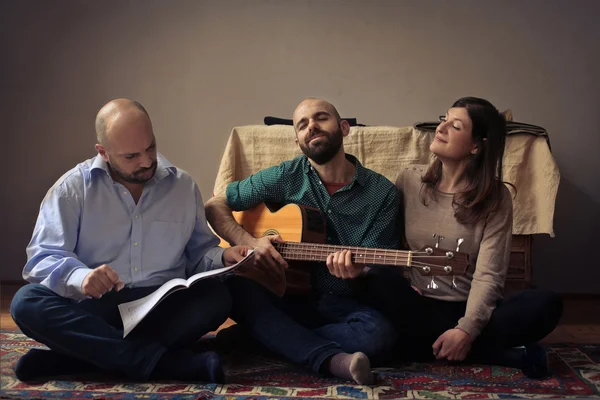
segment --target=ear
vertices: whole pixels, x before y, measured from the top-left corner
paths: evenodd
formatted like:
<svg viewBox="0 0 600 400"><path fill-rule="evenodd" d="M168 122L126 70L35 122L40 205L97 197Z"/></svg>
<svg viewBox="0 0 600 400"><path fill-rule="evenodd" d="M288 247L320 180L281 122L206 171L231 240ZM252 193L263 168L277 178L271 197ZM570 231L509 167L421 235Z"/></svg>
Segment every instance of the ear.
<svg viewBox="0 0 600 400"><path fill-rule="evenodd" d="M297 136L297 134L295 140L295 141L297 148L300 148L299 143Z"/></svg>
<svg viewBox="0 0 600 400"><path fill-rule="evenodd" d="M350 127L349 123L345 120L341 120L340 125L344 137L346 137L350 132Z"/></svg>
<svg viewBox="0 0 600 400"><path fill-rule="evenodd" d="M109 162L108 157L105 150L104 146L100 145L102 144L97 144L96 143L95 148L97 151L101 156L105 162Z"/></svg>
<svg viewBox="0 0 600 400"><path fill-rule="evenodd" d="M480 145L476 142L474 142L472 146L471 153L473 155L477 154L480 150ZM486 143L487 139L488 138L483 138L481 143L482 145Z"/></svg>

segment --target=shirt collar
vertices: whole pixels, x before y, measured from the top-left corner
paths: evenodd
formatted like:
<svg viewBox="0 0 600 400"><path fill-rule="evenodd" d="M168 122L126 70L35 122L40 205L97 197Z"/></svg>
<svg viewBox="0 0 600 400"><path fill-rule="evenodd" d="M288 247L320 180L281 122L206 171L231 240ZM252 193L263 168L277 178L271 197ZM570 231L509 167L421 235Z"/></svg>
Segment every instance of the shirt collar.
<svg viewBox="0 0 600 400"><path fill-rule="evenodd" d="M165 178L170 174L176 174L177 168L166 159L161 153L157 153L157 168L155 173L153 177L150 181L155 183ZM104 171L112 180L109 167L100 154L98 154L95 158L91 166L90 171L90 180L92 176L92 171L96 170L99 171Z"/></svg>
<svg viewBox="0 0 600 400"><path fill-rule="evenodd" d="M366 177L365 176L366 172L365 169L355 156L347 153L345 155L346 159L353 163L355 166L355 173L354 178L351 184L355 182L363 186L365 182ZM312 166L306 156L301 156L305 159L303 160L304 164L304 171L307 175L310 171Z"/></svg>

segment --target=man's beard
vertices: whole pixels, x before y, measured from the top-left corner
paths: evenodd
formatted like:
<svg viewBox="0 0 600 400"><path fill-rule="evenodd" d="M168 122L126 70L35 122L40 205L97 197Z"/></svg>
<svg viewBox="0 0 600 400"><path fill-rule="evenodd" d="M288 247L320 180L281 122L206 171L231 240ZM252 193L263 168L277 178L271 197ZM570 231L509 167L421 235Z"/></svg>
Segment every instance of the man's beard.
<svg viewBox="0 0 600 400"><path fill-rule="evenodd" d="M113 164L107 163L110 169L120 178L126 182L136 184L143 184L149 181L154 175L156 171L157 165L157 161L154 161L149 168L143 168L136 171L130 174L125 173ZM147 177L142 176L151 169L152 173Z"/></svg>
<svg viewBox="0 0 600 400"><path fill-rule="evenodd" d="M299 145L302 151L306 156L317 164L322 165L328 162L337 154L343 143L343 133L340 125L338 123L338 128L336 132L329 134L326 131L316 130L306 136L304 143L299 142ZM321 138L321 142L316 144L311 145L310 141L314 136L319 134L324 134Z"/></svg>

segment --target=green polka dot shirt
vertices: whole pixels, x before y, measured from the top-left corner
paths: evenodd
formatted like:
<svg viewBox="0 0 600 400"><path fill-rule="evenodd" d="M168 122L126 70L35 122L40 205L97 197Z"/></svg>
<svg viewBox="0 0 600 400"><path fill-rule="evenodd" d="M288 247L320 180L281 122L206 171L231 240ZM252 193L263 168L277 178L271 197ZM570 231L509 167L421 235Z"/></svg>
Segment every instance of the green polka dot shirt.
<svg viewBox="0 0 600 400"><path fill-rule="evenodd" d="M346 154L346 158L356 166L354 179L349 183L330 196L325 185L304 155L258 172L243 180L229 184L226 191L227 203L234 211L246 210L264 202L268 203L287 204L293 203L319 209L324 214L326 221L326 235L328 244L378 248L399 249L399 198L395 186L384 176L362 166L355 156ZM324 263L315 263L315 267L311 270L311 283L316 292L348 296L355 294L361 287L361 278L345 280L332 276Z"/></svg>

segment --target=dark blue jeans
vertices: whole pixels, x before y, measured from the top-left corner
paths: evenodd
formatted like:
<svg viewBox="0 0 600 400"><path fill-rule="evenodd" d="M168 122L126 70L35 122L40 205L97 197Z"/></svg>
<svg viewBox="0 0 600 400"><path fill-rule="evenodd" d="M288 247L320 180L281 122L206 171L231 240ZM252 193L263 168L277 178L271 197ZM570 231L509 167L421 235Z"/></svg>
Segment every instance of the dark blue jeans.
<svg viewBox="0 0 600 400"><path fill-rule="evenodd" d="M208 279L197 282L189 288L175 292L165 299L124 339L122 323L117 306L121 303L141 298L153 292L158 287L134 288L125 288L118 292L110 291L100 299L90 299L79 302L59 296L44 286L37 284L30 284L23 287L14 296L10 309L12 317L23 333L63 355L90 363L103 370L125 374L135 380L147 380L159 360L167 350L190 346L206 333L219 327L229 315L231 302L228 290L222 282L214 279Z"/></svg>
<svg viewBox="0 0 600 400"><path fill-rule="evenodd" d="M399 337L393 352L396 358L414 360L429 361L435 358L431 347L437 338L447 330L455 328L459 319L466 313L466 302L450 302L422 296L412 289L409 282L405 279L401 270L387 267L376 267L371 269L366 278L367 286L364 301L371 306L379 310L391 320ZM468 358L481 362L493 361L494 356L506 349L536 343L550 333L557 325L562 313L562 299L557 295L548 291L537 289L529 289L514 294L498 302L489 321L474 343Z"/></svg>
<svg viewBox="0 0 600 400"><path fill-rule="evenodd" d="M395 333L391 323L375 310L352 299L327 294L310 296L286 296L279 298L252 280L238 276L234 276L226 281L233 299L232 318L249 332L255 339L268 348L295 363L309 368L315 372L321 372L322 363L333 355L343 352L351 353L361 351L370 358L375 359L390 351L395 341Z"/></svg>

